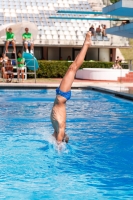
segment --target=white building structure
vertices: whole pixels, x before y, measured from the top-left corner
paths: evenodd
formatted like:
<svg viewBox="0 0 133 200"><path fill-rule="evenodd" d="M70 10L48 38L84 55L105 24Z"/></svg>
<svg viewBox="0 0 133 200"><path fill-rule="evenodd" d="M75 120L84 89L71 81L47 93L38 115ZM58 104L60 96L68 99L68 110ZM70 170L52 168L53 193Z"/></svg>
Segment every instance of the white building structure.
<svg viewBox="0 0 133 200"><path fill-rule="evenodd" d="M82 15L74 14L73 16L77 18L75 20L69 19L51 19L48 17L55 16L59 16L61 17L66 16L71 18L72 14L58 14L57 11L62 10L93 11L102 11L103 7L111 3L107 0L46 0L0 0L0 25L11 23L15 23L23 21L28 21L32 22L36 24L38 28L38 33L37 37L34 42L35 44L35 54L37 59L54 60L59 60L61 56L63 60L66 60L68 55L73 59L74 59L78 52L79 52L84 40L84 33L89 30L90 26L93 24L95 28L99 25L105 24L109 29L110 25L110 21L98 20L85 20L88 15ZM127 38L123 37L108 35L107 38L98 37L93 41L93 45L88 51L86 56L86 60L91 60L110 61L115 60L116 56L116 48L122 48L129 47L129 43ZM0 42L0 54L2 54L4 47L3 39L1 37ZM22 44L18 43L17 46L17 50L21 49ZM88 17L98 17L98 15L93 14ZM85 18L83 19L79 19L78 18Z"/></svg>

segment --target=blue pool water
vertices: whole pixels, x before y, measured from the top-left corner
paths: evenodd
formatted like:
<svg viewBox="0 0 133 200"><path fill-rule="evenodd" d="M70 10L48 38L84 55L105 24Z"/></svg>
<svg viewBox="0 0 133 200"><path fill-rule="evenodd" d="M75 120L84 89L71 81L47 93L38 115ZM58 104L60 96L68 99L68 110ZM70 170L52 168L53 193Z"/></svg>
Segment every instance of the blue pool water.
<svg viewBox="0 0 133 200"><path fill-rule="evenodd" d="M55 95L55 90L0 90L0 179L0 199L17 200L41 200L45 199L56 200L71 200L126 200L133 199L133 103L128 101L116 98L110 95L98 93L99 92L77 90L72 92L72 96L71 100L67 102L67 133L70 138L70 142L66 145L64 144L61 151L59 151L53 141L51 136L53 129L49 118Z"/></svg>

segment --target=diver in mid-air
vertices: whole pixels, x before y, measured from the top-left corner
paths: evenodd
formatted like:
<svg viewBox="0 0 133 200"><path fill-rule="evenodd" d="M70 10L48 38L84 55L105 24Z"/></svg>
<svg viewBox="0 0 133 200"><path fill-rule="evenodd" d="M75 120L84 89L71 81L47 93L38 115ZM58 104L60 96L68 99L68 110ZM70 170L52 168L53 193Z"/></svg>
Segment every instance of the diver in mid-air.
<svg viewBox="0 0 133 200"><path fill-rule="evenodd" d="M72 64L71 64L62 80L59 87L56 90L56 96L52 110L51 115L51 120L54 130L54 131L53 135L57 141L57 143L66 142L68 142L69 138L65 132L66 124L66 101L70 99L71 95L71 87L74 80L75 75L77 71L82 64L84 60L86 53L88 49L91 45L91 31L87 32L84 43L81 50Z"/></svg>

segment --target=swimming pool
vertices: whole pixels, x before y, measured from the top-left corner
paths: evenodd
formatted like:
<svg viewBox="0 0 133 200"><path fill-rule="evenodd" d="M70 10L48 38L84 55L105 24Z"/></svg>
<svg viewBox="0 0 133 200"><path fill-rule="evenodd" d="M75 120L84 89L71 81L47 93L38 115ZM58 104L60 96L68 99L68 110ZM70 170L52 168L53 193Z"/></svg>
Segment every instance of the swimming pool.
<svg viewBox="0 0 133 200"><path fill-rule="evenodd" d="M53 131L49 117L55 95L55 90L0 90L0 125L1 123L0 135L0 199L17 200L40 200L44 199L67 200L78 200L82 199L89 200L104 200L106 199L113 200L117 199L122 200L133 198L133 121L133 102L120 99L113 96L92 91L82 90L77 90L73 91L71 100L67 102L67 133L70 138L70 142L66 145L64 145L62 151L58 151L52 140L51 135Z"/></svg>

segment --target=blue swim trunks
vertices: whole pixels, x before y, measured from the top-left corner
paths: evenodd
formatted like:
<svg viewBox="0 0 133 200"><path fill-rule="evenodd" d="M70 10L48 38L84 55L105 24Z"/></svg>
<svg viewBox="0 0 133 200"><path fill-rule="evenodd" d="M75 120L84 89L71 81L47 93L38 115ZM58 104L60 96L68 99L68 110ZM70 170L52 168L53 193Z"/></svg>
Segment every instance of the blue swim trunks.
<svg viewBox="0 0 133 200"><path fill-rule="evenodd" d="M59 87L56 89L56 95L58 95L62 96L68 100L71 98L71 91L65 92L61 91Z"/></svg>

